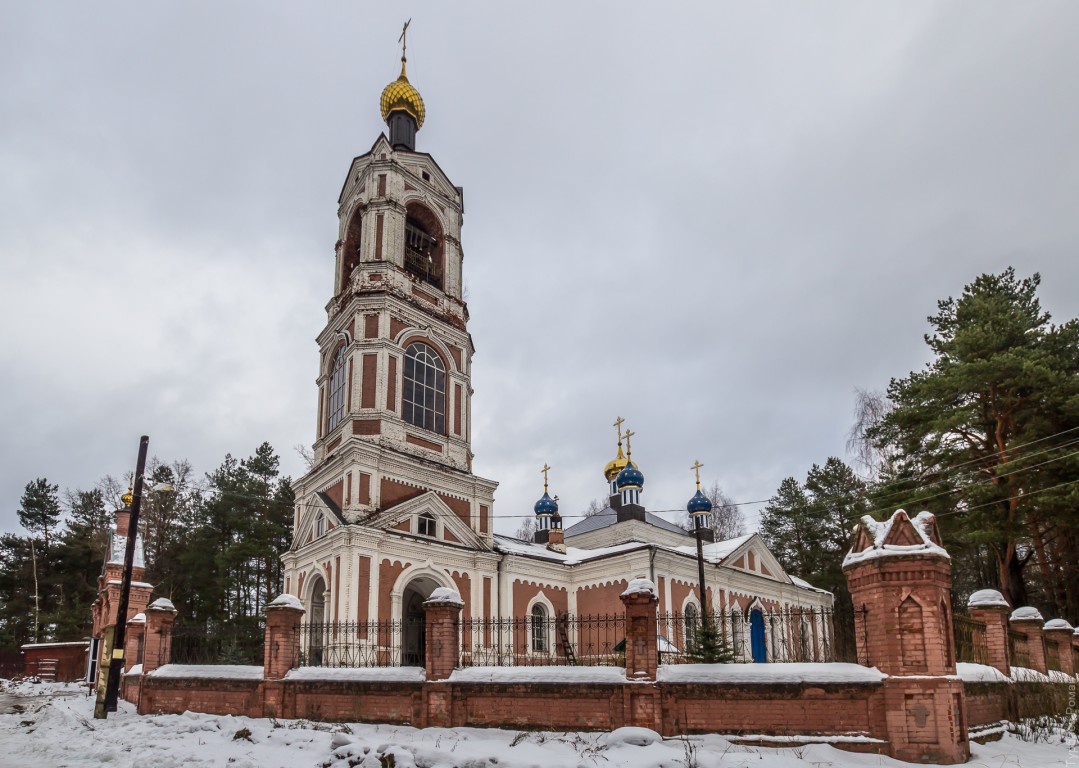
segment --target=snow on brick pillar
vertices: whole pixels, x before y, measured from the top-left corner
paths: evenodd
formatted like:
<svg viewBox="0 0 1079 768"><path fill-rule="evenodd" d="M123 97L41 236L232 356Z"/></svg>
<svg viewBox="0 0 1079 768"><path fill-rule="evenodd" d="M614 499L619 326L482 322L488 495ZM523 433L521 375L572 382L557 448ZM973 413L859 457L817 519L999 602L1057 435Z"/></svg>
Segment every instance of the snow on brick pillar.
<svg viewBox="0 0 1079 768"><path fill-rule="evenodd" d="M1046 657L1043 624L1044 620L1038 609L1031 607L1019 607L1010 616L1010 628L1024 636L1028 659L1028 667L1043 674L1047 674L1048 670ZM1013 666L1017 666L1013 661Z"/></svg>
<svg viewBox="0 0 1079 768"><path fill-rule="evenodd" d="M134 665L142 663L142 654L146 625L146 613L139 613L127 622L125 641L125 665L124 672L127 673Z"/></svg>
<svg viewBox="0 0 1079 768"><path fill-rule="evenodd" d="M883 523L865 515L855 529L852 546L843 563L857 618L859 663L874 666L890 676L883 681L886 726L890 755L901 760L924 763L955 764L969 759L963 684L956 676L952 622L950 613L951 561L941 542L933 514L924 511L911 520L901 509Z"/></svg>
<svg viewBox="0 0 1079 768"><path fill-rule="evenodd" d="M459 617L464 604L459 593L452 588L436 588L423 606L425 611L426 655L425 664L427 681L447 679L458 665L460 654L459 625Z"/></svg>
<svg viewBox="0 0 1079 768"><path fill-rule="evenodd" d="M280 680L292 669L298 667L300 650L300 624L305 611L300 600L293 595L282 594L266 606L266 625L264 643L264 678L268 680Z"/></svg>
<svg viewBox="0 0 1079 768"><path fill-rule="evenodd" d="M968 600L969 617L986 625L987 663L1006 676L1010 676L1010 668L1008 634L1008 618L1011 608L1001 593L990 588L973 593Z"/></svg>
<svg viewBox="0 0 1079 768"><path fill-rule="evenodd" d="M649 579L637 578L630 581L626 590L620 595L625 608L626 640L625 644L626 674L629 679L649 681L656 679L658 660L658 628L657 613L658 599L655 586Z"/></svg>
<svg viewBox="0 0 1079 768"><path fill-rule="evenodd" d="M159 598L146 608L146 625L144 639L143 662L143 673L147 674L171 661L171 650L172 628L177 612L172 603L167 598Z"/></svg>
<svg viewBox="0 0 1079 768"><path fill-rule="evenodd" d="M1052 652L1058 661L1058 670L1072 677L1075 673L1074 661L1072 651L1072 639L1074 635L1074 627L1065 620L1057 618L1044 623L1043 631L1047 647L1053 649Z"/></svg>

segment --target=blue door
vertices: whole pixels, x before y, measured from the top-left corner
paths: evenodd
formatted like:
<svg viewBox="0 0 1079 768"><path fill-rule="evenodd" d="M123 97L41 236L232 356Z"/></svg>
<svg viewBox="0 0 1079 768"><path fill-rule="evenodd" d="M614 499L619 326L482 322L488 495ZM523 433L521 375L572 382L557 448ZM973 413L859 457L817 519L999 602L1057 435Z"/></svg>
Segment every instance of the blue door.
<svg viewBox="0 0 1079 768"><path fill-rule="evenodd" d="M767 656L765 636L765 625L762 612L758 609L754 609L750 614L751 644L751 650L753 662L758 663L763 663L767 661Z"/></svg>

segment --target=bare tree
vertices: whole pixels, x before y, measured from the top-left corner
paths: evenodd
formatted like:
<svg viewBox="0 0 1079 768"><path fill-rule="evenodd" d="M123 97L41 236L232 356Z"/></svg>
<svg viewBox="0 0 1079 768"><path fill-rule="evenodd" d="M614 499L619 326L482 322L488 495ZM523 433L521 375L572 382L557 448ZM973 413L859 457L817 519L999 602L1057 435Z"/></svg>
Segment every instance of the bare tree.
<svg viewBox="0 0 1079 768"><path fill-rule="evenodd" d="M595 499L595 498L590 501L588 506L582 513L584 517L590 517L605 512L609 510L609 505L600 499Z"/></svg>
<svg viewBox="0 0 1079 768"><path fill-rule="evenodd" d="M513 536L519 539L530 542L533 540L537 525L534 517L529 516L524 519Z"/></svg>
<svg viewBox="0 0 1079 768"><path fill-rule="evenodd" d="M853 463L859 466L864 479L874 479L883 471L891 466L891 457L868 437L868 431L882 421L893 408L892 404L882 392L855 388L854 422L849 430L846 445L847 450L853 459Z"/></svg>
<svg viewBox="0 0 1079 768"><path fill-rule="evenodd" d="M294 447L295 452L300 456L304 463L307 470L311 470L314 465L314 455L311 449L302 443L297 443Z"/></svg>

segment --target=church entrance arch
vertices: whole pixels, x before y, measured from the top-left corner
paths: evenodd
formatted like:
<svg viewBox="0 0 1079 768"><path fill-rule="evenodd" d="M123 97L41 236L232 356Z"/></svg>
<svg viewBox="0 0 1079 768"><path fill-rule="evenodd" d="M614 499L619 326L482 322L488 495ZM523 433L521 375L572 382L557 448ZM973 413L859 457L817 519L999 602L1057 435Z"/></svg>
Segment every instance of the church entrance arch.
<svg viewBox="0 0 1079 768"><path fill-rule="evenodd" d="M432 576L421 575L410 580L403 590L401 608L402 666L424 666L426 658L426 638L425 615L423 604L435 589L441 586Z"/></svg>
<svg viewBox="0 0 1079 768"><path fill-rule="evenodd" d="M316 575L310 579L308 606L309 606L306 644L306 652L309 666L322 666L327 634L325 614L325 598L326 584L321 575Z"/></svg>

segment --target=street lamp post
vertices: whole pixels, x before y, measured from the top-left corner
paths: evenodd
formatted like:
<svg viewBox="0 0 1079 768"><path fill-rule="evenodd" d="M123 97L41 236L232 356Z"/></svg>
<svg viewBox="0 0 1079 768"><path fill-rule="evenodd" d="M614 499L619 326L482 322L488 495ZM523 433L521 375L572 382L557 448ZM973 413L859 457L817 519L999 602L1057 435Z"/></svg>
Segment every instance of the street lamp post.
<svg viewBox="0 0 1079 768"><path fill-rule="evenodd" d="M709 607L706 597L705 573L703 553L703 537L705 517L713 510L710 500L701 492L700 485L699 469L703 466L698 460L691 466L696 476L696 492L687 505L687 510L694 520L694 526L696 542L699 589L701 608L702 627L707 628L710 622L709 613Z"/></svg>
<svg viewBox="0 0 1079 768"><path fill-rule="evenodd" d="M106 712L116 712L121 677L125 667L124 650L126 635L127 615L138 532L139 515L144 484L144 474L148 448L148 435L140 437L140 443L132 492L131 513L128 526L123 573L116 617L116 626L104 700L104 710Z"/></svg>

